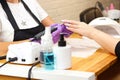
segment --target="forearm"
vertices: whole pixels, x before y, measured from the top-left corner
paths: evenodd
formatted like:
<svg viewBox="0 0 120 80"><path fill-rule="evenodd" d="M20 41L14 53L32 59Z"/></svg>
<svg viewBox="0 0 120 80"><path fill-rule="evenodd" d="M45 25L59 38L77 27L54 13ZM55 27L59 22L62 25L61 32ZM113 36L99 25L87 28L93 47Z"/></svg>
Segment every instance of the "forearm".
<svg viewBox="0 0 120 80"><path fill-rule="evenodd" d="M43 20L40 22L45 26L49 26L55 23L54 22L49 16L47 17Z"/></svg>
<svg viewBox="0 0 120 80"><path fill-rule="evenodd" d="M91 31L91 32L89 36L91 38L97 42L99 44L105 49L114 54L115 54L115 48L119 40L120 39L117 39L105 33L100 31L93 28L95 30Z"/></svg>

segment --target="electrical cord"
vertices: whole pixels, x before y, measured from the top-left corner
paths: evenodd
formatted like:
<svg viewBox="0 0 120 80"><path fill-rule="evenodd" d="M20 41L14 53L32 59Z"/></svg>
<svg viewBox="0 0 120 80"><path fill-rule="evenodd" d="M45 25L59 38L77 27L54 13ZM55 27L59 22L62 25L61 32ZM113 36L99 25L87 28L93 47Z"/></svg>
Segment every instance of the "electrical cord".
<svg viewBox="0 0 120 80"><path fill-rule="evenodd" d="M5 62L4 64L0 65L0 68L7 64L8 63L12 62L17 61L17 57L13 57L15 58L10 58L9 61Z"/></svg>
<svg viewBox="0 0 120 80"><path fill-rule="evenodd" d="M6 55L2 56L0 56L0 60L6 59Z"/></svg>
<svg viewBox="0 0 120 80"><path fill-rule="evenodd" d="M35 63L31 66L31 67L28 72L28 79L26 80L31 80L31 72L34 66L35 66L41 62L39 61ZM12 58L9 58L9 61L5 62L4 64L0 65L0 68L7 64L8 63L13 62L18 60L18 58L16 57ZM0 56L0 59L4 58L6 58L6 56L2 56L2 58Z"/></svg>
<svg viewBox="0 0 120 80"><path fill-rule="evenodd" d="M31 80L31 72L34 66L35 66L41 62L39 61L35 63L34 63L31 67L28 72L28 79L26 80ZM18 58L16 57L12 58L9 58L9 61L5 62L4 64L0 65L0 68L7 64L8 63L13 62L18 60ZM0 56L0 59L6 58L6 56Z"/></svg>
<svg viewBox="0 0 120 80"><path fill-rule="evenodd" d="M31 72L34 66L37 66L35 65L40 64L40 61L39 61L35 63L31 66L31 67L28 72L28 79L26 80L31 80Z"/></svg>

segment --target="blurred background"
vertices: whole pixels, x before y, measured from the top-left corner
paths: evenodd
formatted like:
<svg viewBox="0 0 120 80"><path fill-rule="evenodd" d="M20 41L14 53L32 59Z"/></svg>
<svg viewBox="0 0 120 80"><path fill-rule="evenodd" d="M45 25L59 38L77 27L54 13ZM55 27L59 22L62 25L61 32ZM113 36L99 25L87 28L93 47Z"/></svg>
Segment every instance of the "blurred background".
<svg viewBox="0 0 120 80"><path fill-rule="evenodd" d="M111 3L113 3L116 9L120 9L120 0L38 0L41 6L46 10L50 17L51 16L55 21L56 22L60 22L60 20L65 19L79 20L79 15L84 9L95 6L96 2L99 1L102 3L105 8L110 6Z"/></svg>

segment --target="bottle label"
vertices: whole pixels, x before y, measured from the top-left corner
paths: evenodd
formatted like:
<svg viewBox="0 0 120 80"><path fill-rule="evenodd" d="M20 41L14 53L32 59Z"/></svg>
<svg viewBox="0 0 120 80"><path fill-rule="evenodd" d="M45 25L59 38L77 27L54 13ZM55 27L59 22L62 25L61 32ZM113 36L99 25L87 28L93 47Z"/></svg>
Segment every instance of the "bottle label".
<svg viewBox="0 0 120 80"><path fill-rule="evenodd" d="M53 52L41 52L40 55L41 61L40 61L43 65L44 63L44 68L47 70L53 70L54 68L54 56Z"/></svg>

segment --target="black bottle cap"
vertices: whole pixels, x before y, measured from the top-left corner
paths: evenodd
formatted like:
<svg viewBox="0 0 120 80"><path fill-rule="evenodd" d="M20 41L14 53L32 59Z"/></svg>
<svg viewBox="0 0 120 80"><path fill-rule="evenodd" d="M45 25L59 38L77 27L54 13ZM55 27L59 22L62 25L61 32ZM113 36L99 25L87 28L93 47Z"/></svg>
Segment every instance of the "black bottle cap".
<svg viewBox="0 0 120 80"><path fill-rule="evenodd" d="M60 39L58 43L58 47L59 46L63 47L66 46L66 41L64 39L64 33L60 33Z"/></svg>

